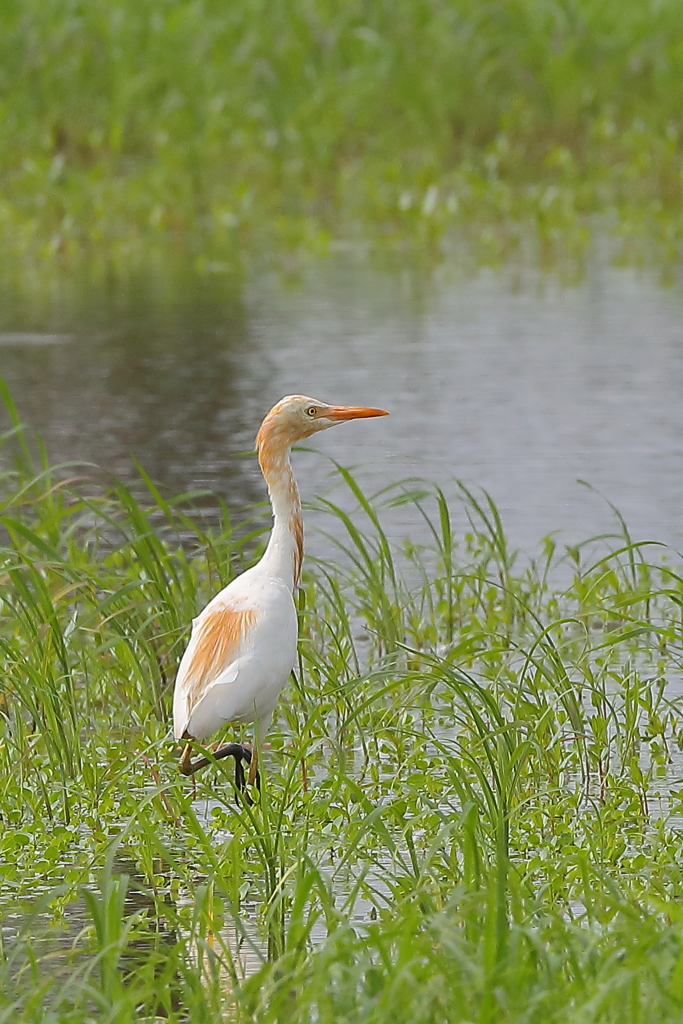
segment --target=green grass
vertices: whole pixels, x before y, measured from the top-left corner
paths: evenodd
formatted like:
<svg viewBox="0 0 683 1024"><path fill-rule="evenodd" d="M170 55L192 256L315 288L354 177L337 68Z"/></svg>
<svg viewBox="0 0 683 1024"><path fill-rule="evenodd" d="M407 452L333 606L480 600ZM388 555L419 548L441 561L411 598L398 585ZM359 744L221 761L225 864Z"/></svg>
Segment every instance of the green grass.
<svg viewBox="0 0 683 1024"><path fill-rule="evenodd" d="M0 236L5 254L15 258L127 264L135 255L191 249L204 264L233 263L244 251L276 249L290 267L298 250L326 251L332 239L366 239L376 246L436 252L449 229L458 228L491 258L519 249L531 225L546 258L555 251L584 252L593 213L620 231L626 253L645 235L670 259L680 252L683 166L680 84L683 74L683 12L677 0L309 0L162 0L4 0L0 14Z"/></svg>
<svg viewBox="0 0 683 1024"><path fill-rule="evenodd" d="M82 467L52 467L20 425L9 394L3 393L15 426L4 440L0 498L0 860L3 939L0 961L0 1021L73 1024L153 1021L364 1024L675 1022L683 1012L683 863L681 855L683 700L681 685L683 582L678 555L661 547L634 543L617 517L614 536L566 550L548 539L529 563L511 551L493 500L461 489L460 501L471 523L464 536L441 490L411 483L368 499L343 467L338 472L357 502L353 513L323 502L339 556L307 567L299 599L301 630L299 664L270 732L261 799L253 808L235 802L231 766L219 761L192 782L179 775L169 732L171 683L191 618L210 595L258 554L265 522L259 516L236 530L224 515L211 530L197 524L184 501L166 501L147 479L149 500L139 504L120 483L103 490ZM424 517L429 544L393 550L381 526L389 507L410 501Z"/></svg>

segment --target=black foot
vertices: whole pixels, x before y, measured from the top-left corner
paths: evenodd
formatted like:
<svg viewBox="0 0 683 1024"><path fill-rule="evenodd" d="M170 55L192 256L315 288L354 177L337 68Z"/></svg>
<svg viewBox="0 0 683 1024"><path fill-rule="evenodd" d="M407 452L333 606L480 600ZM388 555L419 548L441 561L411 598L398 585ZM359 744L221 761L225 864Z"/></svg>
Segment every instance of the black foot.
<svg viewBox="0 0 683 1024"><path fill-rule="evenodd" d="M252 803L251 799L246 791L246 783L243 762L250 766L252 759L252 752L250 748L239 744L230 744L231 747L241 747L241 755L234 754L235 758L235 785L237 792L236 797L236 801L239 805L239 793L244 794L245 799L248 804ZM255 783L260 792L260 773L257 768L255 779ZM220 749L217 753L221 753Z"/></svg>
<svg viewBox="0 0 683 1024"><path fill-rule="evenodd" d="M203 757L191 762L187 756L180 760L180 769L183 774L188 776L217 760L230 756L235 757L235 785L238 793L245 793L246 788L243 761L250 765L252 758L252 752L250 748L238 743L228 743L214 752L211 758ZM260 791L260 774L257 769L255 781L257 787Z"/></svg>

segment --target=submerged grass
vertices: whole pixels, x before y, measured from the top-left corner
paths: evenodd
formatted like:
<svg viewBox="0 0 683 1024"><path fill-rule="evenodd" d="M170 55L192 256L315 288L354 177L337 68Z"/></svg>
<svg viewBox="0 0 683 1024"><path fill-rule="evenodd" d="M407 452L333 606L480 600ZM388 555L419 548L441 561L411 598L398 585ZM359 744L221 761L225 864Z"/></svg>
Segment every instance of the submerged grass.
<svg viewBox="0 0 683 1024"><path fill-rule="evenodd" d="M0 17L0 236L6 254L120 263L152 246L165 251L191 243L212 266L266 242L290 257L300 249L325 250L332 239L366 238L383 245L434 250L449 227L471 224L482 250L501 253L520 244L520 223L534 224L546 255L555 249L584 250L588 215L598 211L619 222L627 249L641 234L653 235L669 258L680 249L683 171L680 83L683 73L683 13L677 0L398 0L389 3L318 0L249 0L227 5L217 0L168 0L156 4L125 0L5 0Z"/></svg>
<svg viewBox="0 0 683 1024"><path fill-rule="evenodd" d="M299 663L269 738L261 800L253 808L235 801L231 769L220 761L197 779L197 794L177 770L168 728L173 675L191 617L210 595L258 554L262 521L236 531L226 519L208 531L187 513L187 502L167 502L143 474L150 498L143 508L120 483L104 489L86 478L86 469L35 464L9 395L3 394L16 426L5 438L0 494L1 834L3 941L0 968L0 1022L203 1022L539 1022L679 1021L683 1010L683 948L680 751L683 741L682 637L683 577L676 553L632 542L620 521L615 536L566 550L547 540L540 559L523 564L511 550L492 499L461 490L470 528L461 536L443 492L412 482L368 499L346 469L338 470L357 505L353 514L324 502L340 557L309 566L298 598L301 626ZM394 551L382 528L382 507L409 500L424 515L429 543Z"/></svg>

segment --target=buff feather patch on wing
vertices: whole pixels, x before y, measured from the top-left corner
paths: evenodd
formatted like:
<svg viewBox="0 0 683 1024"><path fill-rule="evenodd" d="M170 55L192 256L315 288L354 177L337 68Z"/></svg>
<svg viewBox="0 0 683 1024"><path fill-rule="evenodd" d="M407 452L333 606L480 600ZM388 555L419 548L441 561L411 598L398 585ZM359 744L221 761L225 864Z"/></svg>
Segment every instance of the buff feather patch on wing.
<svg viewBox="0 0 683 1024"><path fill-rule="evenodd" d="M189 709L193 707L201 697L207 686L211 684L238 654L241 642L250 628L256 622L256 612L251 609L219 608L203 614L196 622L197 637L192 644L191 655L187 665L183 667L183 675L187 689Z"/></svg>

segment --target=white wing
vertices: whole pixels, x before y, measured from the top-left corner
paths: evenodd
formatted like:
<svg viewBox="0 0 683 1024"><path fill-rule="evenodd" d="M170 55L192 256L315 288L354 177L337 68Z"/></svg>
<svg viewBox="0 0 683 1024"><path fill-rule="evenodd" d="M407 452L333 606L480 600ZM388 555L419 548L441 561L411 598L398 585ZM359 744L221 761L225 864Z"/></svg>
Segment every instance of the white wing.
<svg viewBox="0 0 683 1024"><path fill-rule="evenodd" d="M246 573L224 591L214 599L194 622L191 638L179 668L174 695L174 734L179 740L186 735L199 740L209 736L228 721L259 721L265 728L296 659L297 619L292 593L280 581L251 577L245 580ZM245 594L248 585L249 599Z"/></svg>

